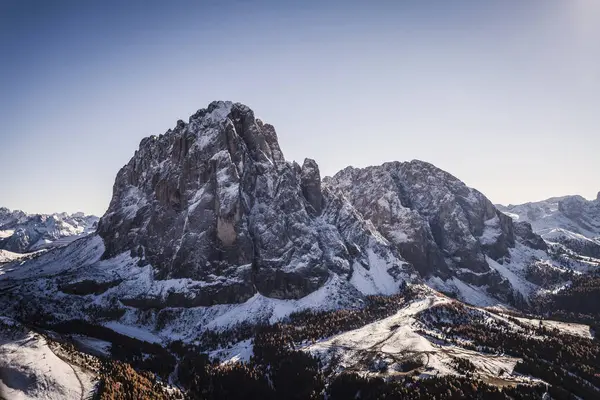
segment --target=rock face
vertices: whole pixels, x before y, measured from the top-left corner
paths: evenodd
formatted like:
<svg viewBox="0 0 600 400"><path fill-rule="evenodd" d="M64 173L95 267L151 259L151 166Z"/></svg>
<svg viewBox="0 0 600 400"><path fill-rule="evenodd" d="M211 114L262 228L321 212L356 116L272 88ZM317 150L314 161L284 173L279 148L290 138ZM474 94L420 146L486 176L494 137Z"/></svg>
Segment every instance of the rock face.
<svg viewBox="0 0 600 400"><path fill-rule="evenodd" d="M409 162L392 162L377 166L360 169L348 167L325 181L326 187L343 194L359 212L369 219L387 240L395 246L403 258L411 262L424 278L435 276L445 279L455 276L471 284L507 287L506 282L487 262L487 258L502 262L510 257L509 249L514 248L517 240L545 249L544 242L523 224L516 229L511 219L497 210L489 200L479 192L469 188L458 179L428 163L416 160Z"/></svg>
<svg viewBox="0 0 600 400"><path fill-rule="evenodd" d="M514 222L514 229L515 235L519 238L522 243L531 248L541 250L547 250L548 246L541 236L534 233L531 225L527 222L523 221L524 222Z"/></svg>
<svg viewBox="0 0 600 400"><path fill-rule="evenodd" d="M352 278L355 263L370 269L367 253L374 252L389 262L389 271L399 273L409 267L389 248L384 239L372 240L374 233L349 204L330 192L322 190L319 170L315 161L307 159L302 166L285 160L279 146L274 128L255 118L252 110L242 104L226 102L215 102L191 116L188 123L179 120L176 127L163 135L143 139L138 150L128 164L120 170L117 176L109 209L100 221L98 231L106 246L104 258L111 258L127 250L155 268L157 279L190 278L205 285L199 305L243 302L258 292L269 297L284 299L296 299L307 295L322 286L334 272L348 280Z"/></svg>
<svg viewBox="0 0 600 400"><path fill-rule="evenodd" d="M319 215L321 213L322 209L323 198L321 190L321 180L318 167L315 161L311 159L305 159L301 172L301 181L302 193L312 208L311 212L315 215Z"/></svg>
<svg viewBox="0 0 600 400"><path fill-rule="evenodd" d="M11 252L24 253L67 244L79 237L94 231L97 227L98 217L81 213L69 214L65 213L45 214L27 214L19 210L12 211L6 208L0 208L0 248Z"/></svg>

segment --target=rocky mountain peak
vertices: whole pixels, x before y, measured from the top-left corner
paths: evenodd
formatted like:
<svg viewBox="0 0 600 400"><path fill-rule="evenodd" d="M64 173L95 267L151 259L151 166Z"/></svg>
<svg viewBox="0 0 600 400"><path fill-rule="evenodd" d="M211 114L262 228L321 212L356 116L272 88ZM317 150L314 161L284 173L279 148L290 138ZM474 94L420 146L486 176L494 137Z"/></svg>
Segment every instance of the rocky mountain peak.
<svg viewBox="0 0 600 400"><path fill-rule="evenodd" d="M105 242L105 259L128 251L154 267L158 279L189 278L203 283L195 304L232 303L244 301L257 292L275 298L299 298L319 288L330 278L332 271L350 280L356 260L363 260L362 268L369 268L368 251L376 251L389 262L389 268L399 272L403 264L386 246L383 239L376 243L367 238L370 234L350 205L322 191L319 169L314 160L306 159L302 166L286 161L280 149L274 127L255 118L253 111L244 104L217 101L191 116L188 123L178 122L175 128L162 135L145 138L131 160L117 175L109 208L100 221L98 232ZM349 250L359 242L363 244L355 253Z"/></svg>
<svg viewBox="0 0 600 400"><path fill-rule="evenodd" d="M346 168L334 176L322 179L317 162L307 158L300 164L284 160L274 127L256 118L250 107L237 103L215 101L161 135L145 137L129 162L117 174L109 208L98 224L97 233L24 261L16 269L9 265L0 279L4 289L0 294L0 307L5 315L56 315L58 320L87 320L117 329L142 326L164 337L197 339L202 330L242 324L275 321L302 309L324 310L365 305L365 295L388 295L400 292L406 283L425 284L461 300L481 306L504 304L521 305L541 289L540 279L556 266L544 242L526 221L514 221L495 207L483 194L469 187L452 175L424 161L394 162L363 168ZM583 203L585 220L591 227L594 223L589 203ZM64 215L39 220L61 227ZM540 214L557 209L562 198L542 207ZM563 206L572 207L568 199Z"/></svg>
<svg viewBox="0 0 600 400"><path fill-rule="evenodd" d="M426 278L440 278L447 281L453 277L477 286L487 286L500 295L509 295L510 283L490 265L489 260L499 263L510 262L512 250L518 241L531 248L546 249L544 241L533 233L530 225L523 224L516 228L510 217L497 210L491 202L481 193L468 187L457 178L427 162L415 160L408 162L392 162L365 168L347 168L324 180L327 187L341 192L359 212L371 221L379 232Z"/></svg>

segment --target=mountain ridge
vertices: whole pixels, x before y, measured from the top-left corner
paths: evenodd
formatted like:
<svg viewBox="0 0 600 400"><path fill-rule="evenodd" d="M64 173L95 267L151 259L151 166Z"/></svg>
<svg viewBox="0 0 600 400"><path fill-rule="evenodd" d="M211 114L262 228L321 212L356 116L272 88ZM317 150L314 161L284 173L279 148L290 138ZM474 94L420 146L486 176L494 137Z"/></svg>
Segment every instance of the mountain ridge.
<svg viewBox="0 0 600 400"><path fill-rule="evenodd" d="M525 221L531 224L534 230L550 243L555 243L567 249L588 257L600 258L600 192L595 200L587 200L581 196L577 195L554 197L542 201L525 203L520 205L498 206L499 209L517 221Z"/></svg>
<svg viewBox="0 0 600 400"><path fill-rule="evenodd" d="M19 210L10 210L4 207L0 207L0 249L17 253L24 253L66 245L71 241L95 231L99 218L93 215L87 215L81 212L69 214L65 212L48 214L29 214Z"/></svg>

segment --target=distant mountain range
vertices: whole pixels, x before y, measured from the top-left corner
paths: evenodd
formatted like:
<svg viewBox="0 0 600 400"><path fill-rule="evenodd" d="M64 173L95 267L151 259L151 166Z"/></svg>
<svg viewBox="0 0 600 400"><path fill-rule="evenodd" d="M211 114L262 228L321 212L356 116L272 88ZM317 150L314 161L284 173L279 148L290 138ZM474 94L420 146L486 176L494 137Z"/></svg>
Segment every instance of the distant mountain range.
<svg viewBox="0 0 600 400"><path fill-rule="evenodd" d="M28 214L18 210L13 211L0 206L0 249L16 253L26 253L65 245L78 238L95 231L99 218L95 216L81 213Z"/></svg>
<svg viewBox="0 0 600 400"><path fill-rule="evenodd" d="M524 221L530 223L534 231L550 243L557 243L584 256L600 258L600 193L598 193L597 199L589 201L580 196L567 196L551 198L543 201L526 203L521 205L497 206L499 210L510 216L516 221Z"/></svg>

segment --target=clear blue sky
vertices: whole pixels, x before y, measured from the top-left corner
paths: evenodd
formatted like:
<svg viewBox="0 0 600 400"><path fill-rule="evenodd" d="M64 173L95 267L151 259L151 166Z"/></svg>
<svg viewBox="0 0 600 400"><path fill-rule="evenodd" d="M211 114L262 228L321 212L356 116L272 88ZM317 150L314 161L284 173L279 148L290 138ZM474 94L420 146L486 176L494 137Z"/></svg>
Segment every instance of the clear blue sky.
<svg viewBox="0 0 600 400"><path fill-rule="evenodd" d="M214 99L240 101L252 107L258 116L275 125L287 160L315 158L326 176L348 165L365 166L393 160L421 159L434 163L485 193L494 202L517 203L570 193L592 198L600 188L600 1L596 0L350 1L237 1L51 1L4 0L0 4L0 205L32 212L78 211L103 214L110 200L114 178L119 168L126 164L144 136L162 133Z"/></svg>

